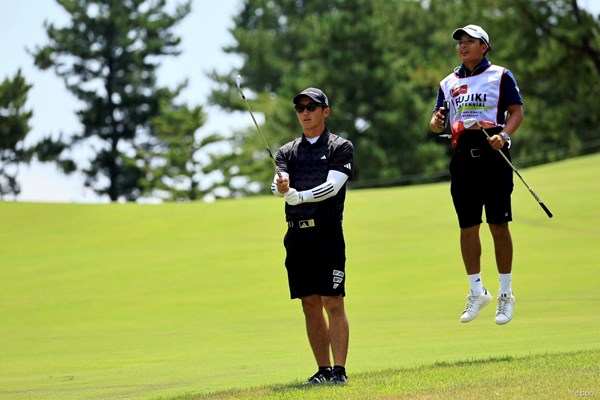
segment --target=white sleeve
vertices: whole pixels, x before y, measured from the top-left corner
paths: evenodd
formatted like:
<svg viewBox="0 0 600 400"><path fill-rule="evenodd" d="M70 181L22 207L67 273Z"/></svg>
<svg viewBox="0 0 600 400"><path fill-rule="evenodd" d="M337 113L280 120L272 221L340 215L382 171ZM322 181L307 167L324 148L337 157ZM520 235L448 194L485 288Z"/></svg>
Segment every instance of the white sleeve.
<svg viewBox="0 0 600 400"><path fill-rule="evenodd" d="M272 183L271 188L272 194L279 197L283 197L285 195L277 190L276 181L279 177L277 174L275 174ZM280 172L282 176L283 177L289 178L289 174L286 172L282 172L283 171Z"/></svg>
<svg viewBox="0 0 600 400"><path fill-rule="evenodd" d="M300 192L302 198L302 202L319 202L335 196L347 181L348 175L336 170L329 170L326 182L311 189Z"/></svg>

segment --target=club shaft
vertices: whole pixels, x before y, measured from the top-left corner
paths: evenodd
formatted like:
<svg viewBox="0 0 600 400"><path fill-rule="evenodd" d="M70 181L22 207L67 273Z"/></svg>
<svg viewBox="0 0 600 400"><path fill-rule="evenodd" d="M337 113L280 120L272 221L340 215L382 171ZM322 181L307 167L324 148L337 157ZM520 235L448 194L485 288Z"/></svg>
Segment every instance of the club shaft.
<svg viewBox="0 0 600 400"><path fill-rule="evenodd" d="M245 103L250 114L254 124L264 144L270 159L274 165L275 171L279 178L282 178L282 175L278 167L274 158L271 150L263 134L247 100L241 88L240 81L240 75L237 78L237 86L241 96Z"/></svg>
<svg viewBox="0 0 600 400"><path fill-rule="evenodd" d="M550 219L553 215L540 198L528 184L505 154L500 150L499 151L500 154L512 169L522 182L534 198L542 208ZM478 121L477 124L487 137L490 138L490 136L487 131L483 128Z"/></svg>

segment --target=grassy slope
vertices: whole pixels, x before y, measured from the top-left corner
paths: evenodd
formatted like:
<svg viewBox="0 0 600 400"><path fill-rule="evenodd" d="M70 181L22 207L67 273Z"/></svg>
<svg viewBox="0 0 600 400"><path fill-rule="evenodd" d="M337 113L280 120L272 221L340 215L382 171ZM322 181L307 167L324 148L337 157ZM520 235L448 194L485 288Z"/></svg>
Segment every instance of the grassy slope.
<svg viewBox="0 0 600 400"><path fill-rule="evenodd" d="M520 357L506 357L448 363L438 363L403 369L387 369L354 375L349 384L343 387L326 385L317 387L305 387L299 384L278 385L260 388L232 390L212 394L181 396L175 400L317 400L325 399L332 400L439 400L446 399L474 400L500 398L529 400L534 399L570 399L584 397L594 397L598 394L600 370L600 350L569 353L558 353Z"/></svg>
<svg viewBox="0 0 600 400"><path fill-rule="evenodd" d="M210 204L124 205L100 205L0 203L0 399L44 399L145 398L209 392L235 387L259 386L303 379L315 368L305 337L299 304L288 300L282 248L282 201L266 197ZM351 326L351 350L348 365L351 374L394 368L408 368L438 362L561 352L600 348L600 329L597 262L600 257L599 238L600 156L596 155L521 171L556 216L550 221L519 180L515 181L513 238L515 242L514 288L517 296L516 320L501 328L493 324L493 305L484 311L479 319L468 325L457 323L467 286L458 249L458 235L447 184L349 192L345 224L348 248L348 309ZM490 237L483 226L484 282L494 294L497 286Z"/></svg>

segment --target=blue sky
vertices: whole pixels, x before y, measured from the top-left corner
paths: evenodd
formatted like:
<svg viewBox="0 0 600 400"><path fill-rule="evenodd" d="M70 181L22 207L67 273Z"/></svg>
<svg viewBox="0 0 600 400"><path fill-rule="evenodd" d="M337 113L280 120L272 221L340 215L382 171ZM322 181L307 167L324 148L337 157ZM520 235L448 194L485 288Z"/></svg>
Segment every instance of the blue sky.
<svg viewBox="0 0 600 400"><path fill-rule="evenodd" d="M0 79L14 76L19 67L28 82L34 84L29 93L27 108L33 110L34 115L31 121L31 130L26 143L35 143L42 137L49 135L68 134L78 131L79 125L74 112L81 105L65 88L63 82L51 70L39 71L33 64L33 60L26 49L32 50L47 43L47 37L43 28L44 20L63 27L68 20L66 14L54 0L20 0L16 1L3 1L0 10L0 52L2 59L0 66ZM232 18L242 6L242 0L221 0L215 1L193 0L191 13L177 27L175 32L182 37L181 56L165 59L159 71L159 84L173 87L185 79L189 79L189 85L180 98L191 105L202 104L208 116L208 121L202 128L202 132L231 131L251 123L250 118L242 113L231 115L223 113L215 107L207 107L207 98L213 85L206 76L207 72L214 69L224 72L242 64L238 57L225 54L221 49L234 41L228 31L233 25ZM19 201L79 202L97 202L108 200L98 198L90 189L84 188L82 175L65 177L51 164L34 163L20 168L19 177L22 189ZM86 159L85 148L78 152L82 161ZM174 4L182 1L172 1L168 4Z"/></svg>
<svg viewBox="0 0 600 400"><path fill-rule="evenodd" d="M27 0L11 1L5 0L0 7L0 52L2 59L0 66L0 79L13 76L20 67L26 80L34 85L29 94L27 107L35 112L31 122L32 130L28 137L28 143L33 143L47 135L69 134L78 130L78 123L74 113L80 105L66 90L62 81L51 71L39 71L33 65L32 57L25 51L48 43L42 23L46 20L62 27L67 21L67 16L54 0ZM232 18L241 8L243 0L192 0L192 11L175 30L182 38L182 54L178 57L165 60L159 72L159 84L172 87L187 77L189 85L181 98L191 105L202 104L209 118L201 132L218 132L226 133L251 124L249 117L243 113L227 114L214 107L208 107L206 99L211 89L211 82L205 74L214 68L224 73L242 64L240 58L224 54L221 48L233 42L228 30L233 26ZM105 202L108 200L99 198L89 189L84 188L82 175L63 176L52 164L34 164L20 168L19 179L22 186L21 201L76 202ZM596 15L600 14L600 0L579 0L580 6L588 9ZM78 151L81 161L86 159L85 148ZM171 0L169 4L174 4L177 0Z"/></svg>

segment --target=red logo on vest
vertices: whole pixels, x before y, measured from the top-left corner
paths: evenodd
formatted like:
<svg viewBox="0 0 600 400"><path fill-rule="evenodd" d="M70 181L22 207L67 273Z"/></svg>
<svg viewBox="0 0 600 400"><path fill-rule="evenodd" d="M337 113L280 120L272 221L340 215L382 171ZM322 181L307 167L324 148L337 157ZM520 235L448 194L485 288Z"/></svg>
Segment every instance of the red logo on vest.
<svg viewBox="0 0 600 400"><path fill-rule="evenodd" d="M468 86L467 85L463 85L461 86L460 86L451 90L451 95L452 97L456 97L462 94L466 94L468 90Z"/></svg>

